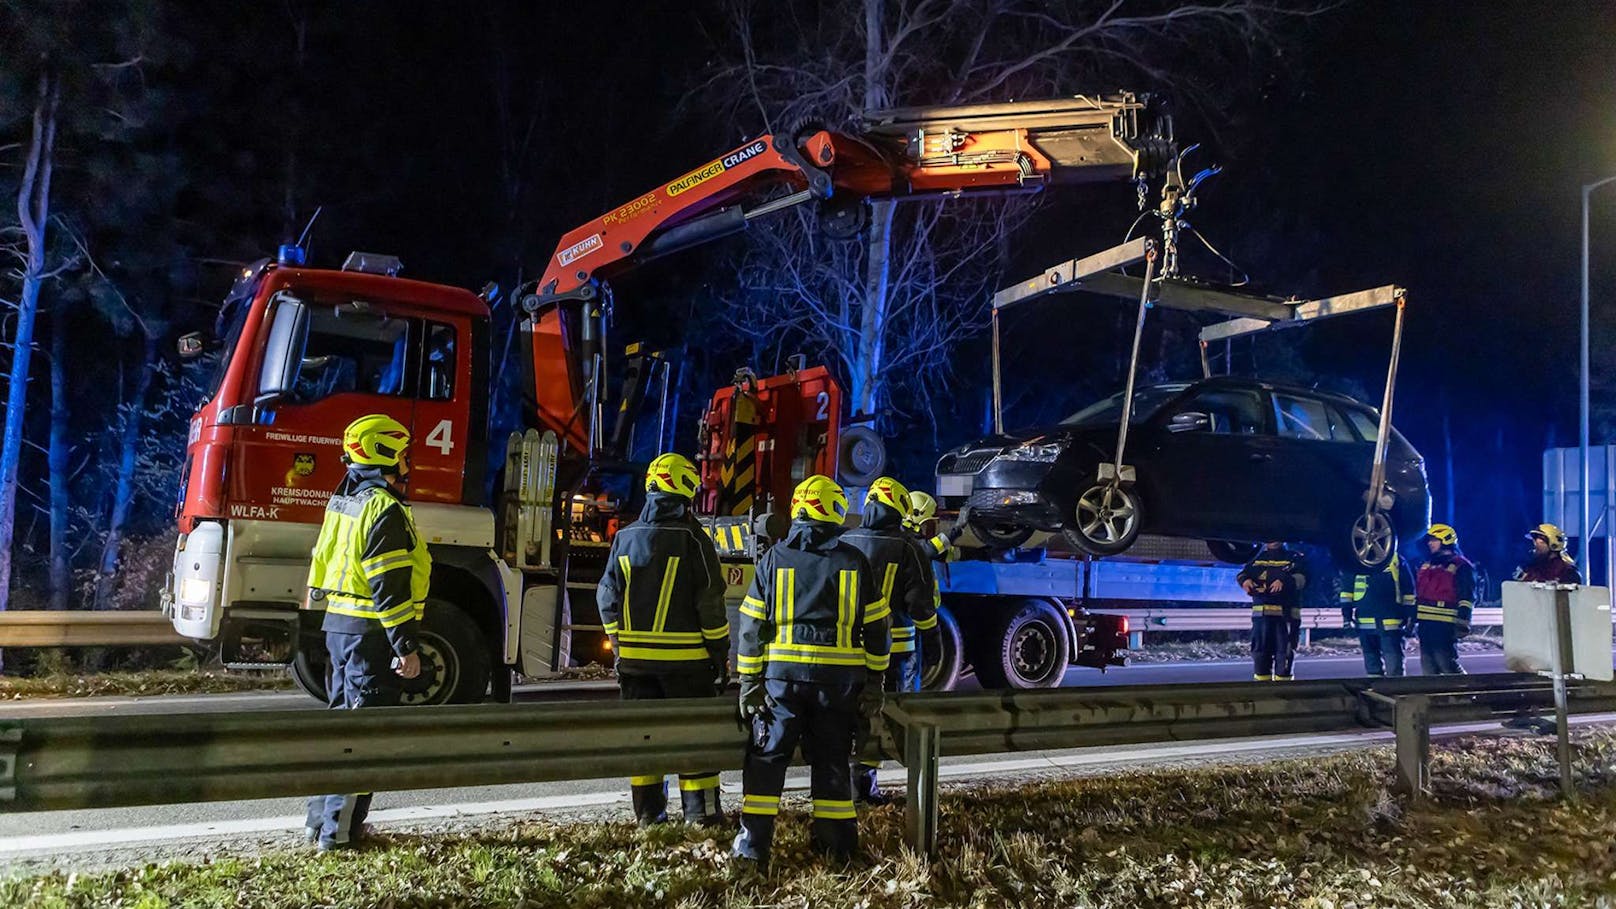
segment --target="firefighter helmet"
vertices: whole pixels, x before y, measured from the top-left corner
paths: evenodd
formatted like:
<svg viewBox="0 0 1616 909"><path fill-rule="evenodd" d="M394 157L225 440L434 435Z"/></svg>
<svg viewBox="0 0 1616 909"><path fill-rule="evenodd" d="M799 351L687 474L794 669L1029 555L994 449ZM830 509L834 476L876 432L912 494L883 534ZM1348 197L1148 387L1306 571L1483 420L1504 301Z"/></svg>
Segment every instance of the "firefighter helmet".
<svg viewBox="0 0 1616 909"><path fill-rule="evenodd" d="M654 458L647 468L645 490L671 494L688 499L693 497L699 485L698 473L693 463L683 455L673 452L666 452Z"/></svg>
<svg viewBox="0 0 1616 909"><path fill-rule="evenodd" d="M790 514L793 519L804 518L815 521L840 525L844 522L848 508L848 501L844 491L834 480L822 475L813 475L801 482L793 491Z"/></svg>
<svg viewBox="0 0 1616 909"><path fill-rule="evenodd" d="M370 414L359 418L348 425L343 434L343 458L351 463L364 466L397 467L411 440L410 432L405 425L385 414Z"/></svg>
<svg viewBox="0 0 1616 909"><path fill-rule="evenodd" d="M919 531L924 523L935 516L937 508L937 503L931 495L922 491L913 491L909 492L910 508L904 522L912 530Z"/></svg>
<svg viewBox="0 0 1616 909"><path fill-rule="evenodd" d="M903 520L907 520L911 512L911 494L901 483L890 477L880 477L872 482L865 498L865 504L880 503L893 508Z"/></svg>
<svg viewBox="0 0 1616 909"><path fill-rule="evenodd" d="M1554 524L1544 523L1539 525L1527 534L1527 539L1534 539L1541 538L1546 542L1551 552L1562 553L1567 549L1567 536L1564 531Z"/></svg>
<svg viewBox="0 0 1616 909"><path fill-rule="evenodd" d="M1456 530L1450 525L1438 523L1431 525L1425 535L1429 539L1436 539L1440 545L1446 547L1457 546L1458 538Z"/></svg>

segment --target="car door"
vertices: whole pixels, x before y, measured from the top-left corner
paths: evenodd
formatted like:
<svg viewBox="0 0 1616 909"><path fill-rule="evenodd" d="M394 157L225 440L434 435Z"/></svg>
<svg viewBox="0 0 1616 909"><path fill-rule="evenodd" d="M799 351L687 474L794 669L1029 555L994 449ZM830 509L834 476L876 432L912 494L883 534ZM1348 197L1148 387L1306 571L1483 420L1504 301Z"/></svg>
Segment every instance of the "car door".
<svg viewBox="0 0 1616 909"><path fill-rule="evenodd" d="M1148 466L1156 492L1146 504L1158 515L1150 523L1164 534L1235 540L1262 540L1265 531L1263 493L1273 446L1267 397L1262 389L1253 387L1207 387L1199 390L1167 408L1153 420L1159 431L1159 443ZM1190 425L1191 414L1206 417Z"/></svg>
<svg viewBox="0 0 1616 909"><path fill-rule="evenodd" d="M1272 395L1277 445L1273 461L1275 481L1285 494L1275 497L1292 535L1317 537L1346 531L1368 480L1368 468L1373 456L1373 444L1362 442L1338 406L1317 397L1298 392L1275 390Z"/></svg>

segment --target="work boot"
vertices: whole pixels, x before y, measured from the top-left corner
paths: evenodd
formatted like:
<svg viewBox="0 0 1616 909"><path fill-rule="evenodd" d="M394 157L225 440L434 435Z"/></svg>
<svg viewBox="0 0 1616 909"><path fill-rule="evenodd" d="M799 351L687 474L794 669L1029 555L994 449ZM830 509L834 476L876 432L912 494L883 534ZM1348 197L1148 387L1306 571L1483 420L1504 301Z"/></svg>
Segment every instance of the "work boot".
<svg viewBox="0 0 1616 909"><path fill-rule="evenodd" d="M642 777L634 779L632 787L632 803L637 822L642 828L667 822L667 799L665 778L660 777Z"/></svg>
<svg viewBox="0 0 1616 909"><path fill-rule="evenodd" d="M713 827L723 824L725 820L720 803L720 790L716 784L710 787L698 789L681 789L681 799L684 818L685 822L706 827Z"/></svg>
<svg viewBox="0 0 1616 909"><path fill-rule="evenodd" d="M759 874L767 874L769 856L768 843L760 843L748 836L748 831L744 825L732 843L731 856L732 862L752 865Z"/></svg>
<svg viewBox="0 0 1616 909"><path fill-rule="evenodd" d="M892 797L879 787L877 780L877 767L858 763L854 768L853 775L854 798L857 802L874 806L890 805Z"/></svg>

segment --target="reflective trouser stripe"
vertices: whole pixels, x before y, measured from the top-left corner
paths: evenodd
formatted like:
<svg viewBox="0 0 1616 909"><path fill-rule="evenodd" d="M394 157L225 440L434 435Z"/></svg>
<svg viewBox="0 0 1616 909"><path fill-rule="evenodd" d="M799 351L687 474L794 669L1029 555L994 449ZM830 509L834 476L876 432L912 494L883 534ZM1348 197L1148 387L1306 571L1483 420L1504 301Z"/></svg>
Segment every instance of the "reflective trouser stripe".
<svg viewBox="0 0 1616 909"><path fill-rule="evenodd" d="M664 781L664 775L659 774L657 775L636 775L630 777L630 782L632 786L644 786L661 785Z"/></svg>
<svg viewBox="0 0 1616 909"><path fill-rule="evenodd" d="M705 776L686 778L682 776L679 780L679 790L684 791L698 791L718 788L720 780L719 775L714 774Z"/></svg>
<svg viewBox="0 0 1616 909"><path fill-rule="evenodd" d="M780 808L780 797L763 795L743 794L742 814L765 815L778 815Z"/></svg>
<svg viewBox="0 0 1616 909"><path fill-rule="evenodd" d="M814 799L813 803L812 816L816 818L835 819L856 819L856 810L852 800Z"/></svg>

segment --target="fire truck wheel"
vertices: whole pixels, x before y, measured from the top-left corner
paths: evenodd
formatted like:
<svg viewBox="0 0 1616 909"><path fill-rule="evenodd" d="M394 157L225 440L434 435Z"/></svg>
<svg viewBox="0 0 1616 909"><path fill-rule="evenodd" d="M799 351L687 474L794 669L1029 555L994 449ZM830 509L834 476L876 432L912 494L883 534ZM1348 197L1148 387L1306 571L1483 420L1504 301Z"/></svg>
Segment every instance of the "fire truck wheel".
<svg viewBox="0 0 1616 909"><path fill-rule="evenodd" d="M958 622L947 608L943 607L937 611L938 625L937 630L941 645L940 652L926 651L922 652L922 691L951 691L957 684L964 665L962 636Z"/></svg>
<svg viewBox="0 0 1616 909"><path fill-rule="evenodd" d="M291 673L296 686L302 691L322 703L328 703L329 699L327 685L329 662L323 638L305 637L300 643L299 649L291 664Z"/></svg>
<svg viewBox="0 0 1616 909"><path fill-rule="evenodd" d="M842 428L839 439L839 465L840 483L851 486L866 486L882 475L886 468L888 459L884 441L872 426L865 425L853 425Z"/></svg>
<svg viewBox="0 0 1616 909"><path fill-rule="evenodd" d="M487 693L490 679L490 656L488 646L474 621L457 607L445 600L429 597L418 636L422 671L416 679L405 681L402 703L406 705L431 705L451 703L474 703L482 701Z"/></svg>
<svg viewBox="0 0 1616 909"><path fill-rule="evenodd" d="M1070 644L1066 618L1050 602L1029 598L1007 605L995 619L988 622L971 661L984 688L1038 689L1059 687L1070 662Z"/></svg>

